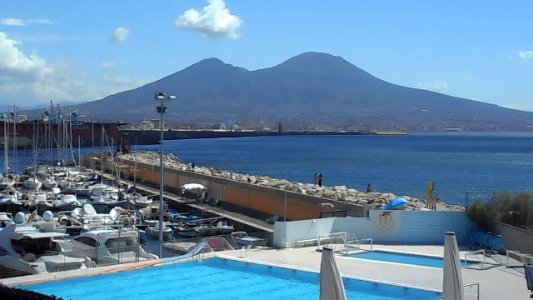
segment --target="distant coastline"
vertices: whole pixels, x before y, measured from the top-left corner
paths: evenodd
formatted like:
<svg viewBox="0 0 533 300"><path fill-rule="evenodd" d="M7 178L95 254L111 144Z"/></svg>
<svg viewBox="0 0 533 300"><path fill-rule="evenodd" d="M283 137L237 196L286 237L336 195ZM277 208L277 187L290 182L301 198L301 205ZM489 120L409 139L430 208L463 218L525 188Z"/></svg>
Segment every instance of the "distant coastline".
<svg viewBox="0 0 533 300"><path fill-rule="evenodd" d="M192 139L213 138L224 138L247 137L276 136L314 136L337 135L347 136L368 135L406 135L407 133L403 131L267 131L245 130L215 130L201 129L196 130L168 129L164 131L164 140ZM143 130L139 129L127 129L123 131L128 137L131 143L141 144L146 145L157 144L159 143L161 131L158 129Z"/></svg>

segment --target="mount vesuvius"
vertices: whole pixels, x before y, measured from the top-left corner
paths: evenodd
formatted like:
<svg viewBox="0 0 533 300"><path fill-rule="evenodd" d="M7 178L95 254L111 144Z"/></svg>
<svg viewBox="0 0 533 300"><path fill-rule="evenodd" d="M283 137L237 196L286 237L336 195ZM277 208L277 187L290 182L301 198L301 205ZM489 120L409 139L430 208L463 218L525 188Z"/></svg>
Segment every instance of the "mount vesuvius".
<svg viewBox="0 0 533 300"><path fill-rule="evenodd" d="M381 80L362 70L340 57L322 53L309 52L301 54L273 67L252 71L230 65L215 58L205 59L169 76L135 89L118 93L99 100L76 105L84 113L100 120L134 122L158 117L155 111L154 92L161 91L176 96L176 101L168 103L167 123L210 124L229 117L244 124L284 123L288 127L307 129L324 127L340 129L353 129L362 126L374 129L438 130L451 127L458 127L468 130L530 130L533 123L533 113L510 109L491 104L446 95L430 91L400 86Z"/></svg>

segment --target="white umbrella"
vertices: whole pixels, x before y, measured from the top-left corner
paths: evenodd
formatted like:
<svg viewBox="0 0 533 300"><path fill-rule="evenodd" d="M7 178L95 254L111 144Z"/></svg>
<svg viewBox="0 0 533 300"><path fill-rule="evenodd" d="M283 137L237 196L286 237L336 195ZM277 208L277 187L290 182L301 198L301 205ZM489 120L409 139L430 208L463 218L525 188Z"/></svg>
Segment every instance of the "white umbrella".
<svg viewBox="0 0 533 300"><path fill-rule="evenodd" d="M320 300L345 300L346 296L344 287L341 276L334 258L334 254L332 249L328 247L322 247L322 256L320 274Z"/></svg>
<svg viewBox="0 0 533 300"><path fill-rule="evenodd" d="M461 271L461 264L457 242L454 232L446 232L444 244L444 257L443 280L443 300L462 300L464 297L464 289Z"/></svg>
<svg viewBox="0 0 533 300"><path fill-rule="evenodd" d="M202 185L197 183L187 183L189 184L184 184L182 187L182 189L189 190L200 190L205 189L205 186Z"/></svg>

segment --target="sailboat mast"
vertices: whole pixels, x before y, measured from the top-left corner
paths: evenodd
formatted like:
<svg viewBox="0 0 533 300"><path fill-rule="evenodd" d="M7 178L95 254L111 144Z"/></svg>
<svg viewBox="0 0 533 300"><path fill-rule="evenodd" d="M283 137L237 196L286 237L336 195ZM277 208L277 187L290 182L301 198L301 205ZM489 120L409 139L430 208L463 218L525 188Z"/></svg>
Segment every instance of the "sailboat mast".
<svg viewBox="0 0 533 300"><path fill-rule="evenodd" d="M17 116L16 107L14 104L13 109L13 151L14 165L16 168L17 164L17 153L16 149L17 145L16 136L16 118Z"/></svg>
<svg viewBox="0 0 533 300"><path fill-rule="evenodd" d="M4 175L7 174L9 168L8 165L8 151L9 147L8 146L8 141L7 124L6 119L3 120L4 130Z"/></svg>
<svg viewBox="0 0 533 300"><path fill-rule="evenodd" d="M104 127L102 123L101 124L101 182L102 184L102 180L104 173L104 160L105 156L104 145Z"/></svg>

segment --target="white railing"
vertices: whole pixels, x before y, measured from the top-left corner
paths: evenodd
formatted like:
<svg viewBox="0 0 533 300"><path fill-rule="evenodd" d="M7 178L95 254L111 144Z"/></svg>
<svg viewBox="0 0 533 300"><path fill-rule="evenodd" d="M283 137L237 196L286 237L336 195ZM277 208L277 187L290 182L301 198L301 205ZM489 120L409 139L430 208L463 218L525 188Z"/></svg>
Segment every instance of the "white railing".
<svg viewBox="0 0 533 300"><path fill-rule="evenodd" d="M487 250L485 249L482 249L478 250L465 253L464 258L464 265L466 268L468 264L468 260L467 257L470 256L477 256L481 254L482 255L481 268L482 269L484 269L485 257L487 254Z"/></svg>
<svg viewBox="0 0 533 300"><path fill-rule="evenodd" d="M353 233L349 233L348 236L352 238L350 239L346 239L345 244L345 250L347 255L349 249L356 250L361 250L361 245L364 244L370 244L370 251L373 251L373 238L359 238Z"/></svg>
<svg viewBox="0 0 533 300"><path fill-rule="evenodd" d="M510 255L513 256L517 257L519 258L521 263L526 264L533 264L533 256L529 254L523 253L522 253L518 250L507 250L506 253L506 267L509 267L509 259Z"/></svg>
<svg viewBox="0 0 533 300"><path fill-rule="evenodd" d="M337 245L342 244L342 245L346 244L347 232L337 232L333 233L330 233L326 235L319 235L317 238L317 251L321 251L323 246L326 245L332 245L333 250L335 251L337 246ZM327 241L327 243L323 244L322 243L323 241Z"/></svg>
<svg viewBox="0 0 533 300"><path fill-rule="evenodd" d="M366 244L370 244L370 251L374 250L373 249L373 238L358 238L356 234L351 232L337 232L324 235L319 235L317 238L317 250L319 251L326 245L330 245L335 252L339 244L343 246L343 250L347 255L350 250L357 250L361 249L361 245Z"/></svg>
<svg viewBox="0 0 533 300"><path fill-rule="evenodd" d="M480 284L478 283L468 283L470 284L466 284L464 285L465 289L467 287L476 286L477 290L476 291L476 299L479 300L480 298Z"/></svg>

